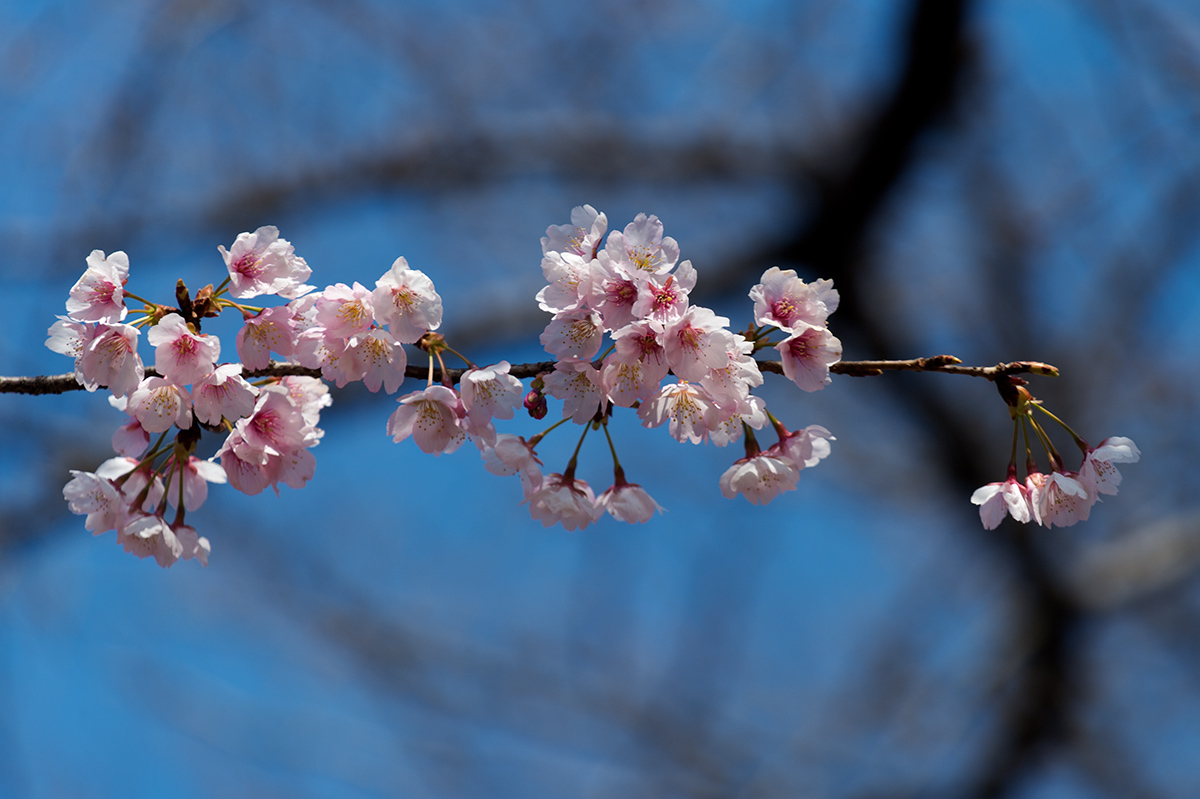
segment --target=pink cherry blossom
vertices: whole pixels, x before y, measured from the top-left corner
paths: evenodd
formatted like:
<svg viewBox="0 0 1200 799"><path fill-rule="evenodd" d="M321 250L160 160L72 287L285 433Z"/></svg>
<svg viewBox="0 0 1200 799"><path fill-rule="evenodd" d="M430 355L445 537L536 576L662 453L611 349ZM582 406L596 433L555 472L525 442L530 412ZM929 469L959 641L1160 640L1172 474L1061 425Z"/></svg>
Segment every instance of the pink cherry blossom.
<svg viewBox="0 0 1200 799"><path fill-rule="evenodd" d="M141 425L143 429L150 433L162 433L174 426L184 430L190 429L192 422L192 405L191 396L186 387L169 381L161 377L151 377L143 380L138 387L129 397L126 412L135 417Z"/></svg>
<svg viewBox="0 0 1200 799"><path fill-rule="evenodd" d="M317 299L315 306L317 324L324 328L326 338L346 341L353 345L358 337L366 334L374 322L371 291L356 281L352 287L341 283L326 287Z"/></svg>
<svg viewBox="0 0 1200 799"><path fill-rule="evenodd" d="M541 521L546 528L559 523L568 531L585 528L597 519L598 513L593 492L587 483L562 474L553 473L545 476L540 487L528 497L530 512L533 519Z"/></svg>
<svg viewBox="0 0 1200 799"><path fill-rule="evenodd" d="M107 460L97 468L96 475L120 483L119 488L128 507L128 513L151 512L159 505L164 495L164 486L159 475L151 473L151 466L149 462L140 462L133 458L120 457Z"/></svg>
<svg viewBox="0 0 1200 799"><path fill-rule="evenodd" d="M829 315L838 307L839 297L830 280L820 280L813 284L807 284L799 278L794 270L781 270L777 267L772 267L763 274L761 283L752 288L749 295L754 302L754 316L756 324L766 326L773 325L787 332L794 332L797 327L804 325L820 327L824 325Z"/></svg>
<svg viewBox="0 0 1200 799"><path fill-rule="evenodd" d="M730 320L725 317L717 316L712 310L699 306L691 306L679 317L665 325L663 339L666 356L670 367L681 380L698 382L705 377L710 369L725 367L728 363L727 350L733 346L732 334L726 328Z"/></svg>
<svg viewBox="0 0 1200 799"><path fill-rule="evenodd" d="M146 450L149 443L149 434L135 417L131 417L128 422L117 428L112 437L111 441L114 451L124 456L131 457L137 457ZM109 398L121 400L121 410L124 411L125 405L125 398Z"/></svg>
<svg viewBox="0 0 1200 799"><path fill-rule="evenodd" d="M75 321L60 315L57 321L47 329L48 337L45 344L50 350L74 358L74 373L76 381L90 392L95 391L99 384L87 380L80 368L82 358L96 334L99 326Z"/></svg>
<svg viewBox="0 0 1200 799"><path fill-rule="evenodd" d="M545 393L563 401L563 417L569 417L578 424L586 424L600 411L604 409L605 397L599 373L589 361L565 360L556 363L554 371L544 377Z"/></svg>
<svg viewBox="0 0 1200 799"><path fill-rule="evenodd" d="M548 284L536 294L536 299L541 310L551 313L558 313L575 310L584 306L591 290L592 272L588 262L580 256L570 253L549 252L543 257L542 266L543 274Z"/></svg>
<svg viewBox="0 0 1200 799"><path fill-rule="evenodd" d="M192 387L193 412L200 421L207 424L218 425L222 418L235 422L254 413L258 390L241 377L242 364L221 364L210 373L194 383Z"/></svg>
<svg viewBox="0 0 1200 799"><path fill-rule="evenodd" d="M193 511L199 508L206 501L208 490L207 483L226 484L227 477L223 469L218 463L189 456L180 469L176 466L174 456L170 456L164 464L165 473L170 475L170 484L166 486L166 498L172 507L178 507L180 496L180 480L182 484L182 497L185 510Z"/></svg>
<svg viewBox="0 0 1200 799"><path fill-rule="evenodd" d="M738 334L730 334L726 339L726 362L720 366L709 368L708 372L699 381L719 403L736 403L746 397L751 389L763 383L763 378L757 363L752 356L753 344Z"/></svg>
<svg viewBox="0 0 1200 799"><path fill-rule="evenodd" d="M689 261L683 261L675 272L662 281L651 279L640 283L638 290L638 298L632 308L632 314L638 319L652 319L661 323L667 323L681 316L688 307L688 296L696 281L696 272Z"/></svg>
<svg viewBox="0 0 1200 799"><path fill-rule="evenodd" d="M661 368L656 364L639 360L628 362L622 359L618 352L613 352L605 359L600 378L602 393L617 407L632 407L635 403L645 402L658 391L667 371L665 361L661 363Z"/></svg>
<svg viewBox="0 0 1200 799"><path fill-rule="evenodd" d="M738 460L720 477L720 486L724 496L731 499L740 493L753 504L767 504L779 494L796 488L799 477L799 470L791 460L767 450Z"/></svg>
<svg viewBox="0 0 1200 799"><path fill-rule="evenodd" d="M421 271L409 268L406 259L402 257L396 260L389 271L380 278L371 294L371 300L376 319L387 327L396 340L402 343L416 343L425 332L438 329L442 321L443 310L441 298L435 290L433 282Z"/></svg>
<svg viewBox="0 0 1200 799"><path fill-rule="evenodd" d="M1017 522L1028 523L1033 517L1033 509L1028 488L1024 483L1019 482L1013 473L1004 483L991 483L976 490L971 497L972 503L980 506L980 518L985 529L995 529L1006 515L1011 515Z"/></svg>
<svg viewBox="0 0 1200 799"><path fill-rule="evenodd" d="M407 363L407 355L402 346L388 331L381 328L372 328L344 348L339 354L323 366L323 375L328 379L333 379L339 388L343 387L349 382L362 380L369 391L376 392L383 386L389 394L396 392L404 380Z"/></svg>
<svg viewBox="0 0 1200 799"><path fill-rule="evenodd" d="M316 426L319 422L319 417L321 409L332 405L332 398L328 387L321 379L302 376L288 376L281 379L278 384L286 390L294 405L299 409L305 423L304 438L307 446L312 446L324 435Z"/></svg>
<svg viewBox="0 0 1200 799"><path fill-rule="evenodd" d="M514 418L516 406L522 401L523 387L521 382L509 374L511 366L507 360L478 369L472 368L463 373L459 385L463 406L470 417L486 420L496 418L505 420Z"/></svg>
<svg viewBox="0 0 1200 799"><path fill-rule="evenodd" d="M161 516L155 515L137 514L129 519L118 531L118 541L126 551L142 559L153 556L159 565L166 568L174 564L183 553L183 546L175 534L172 528Z"/></svg>
<svg viewBox="0 0 1200 799"><path fill-rule="evenodd" d="M560 359L574 358L579 359L590 359L598 353L604 336L604 330L601 318L596 312L585 309L579 309L556 314L539 339L546 350Z"/></svg>
<svg viewBox="0 0 1200 799"><path fill-rule="evenodd" d="M639 320L620 329L612 334L616 355L625 362L642 361L646 363L652 372L660 371L664 377L670 368L663 345L664 328L661 324L652 320Z"/></svg>
<svg viewBox="0 0 1200 799"><path fill-rule="evenodd" d="M147 340L155 348L155 367L161 376L173 383L185 385L195 382L212 372L220 352L220 341L217 336L194 333L179 314L173 313L165 316L147 332Z"/></svg>
<svg viewBox="0 0 1200 799"><path fill-rule="evenodd" d="M262 311L256 315L246 318L243 326L236 335L235 342L237 353L244 367L249 370L265 369L269 364L271 350L286 358L294 355L298 330L291 308L287 306L276 306Z"/></svg>
<svg viewBox="0 0 1200 799"><path fill-rule="evenodd" d="M570 224L547 227L547 235L541 239L543 253L557 252L574 254L588 260L595 258L597 250L607 230L607 219L604 213L598 212L590 204L572 208Z"/></svg>
<svg viewBox="0 0 1200 799"><path fill-rule="evenodd" d="M765 401L753 395L748 395L735 401L721 401L717 403L713 415L713 421L710 425L708 441L717 446L725 446L741 439L743 432L743 424L755 429L761 429L767 421Z"/></svg>
<svg viewBox="0 0 1200 799"><path fill-rule="evenodd" d="M601 314L605 330L617 330L637 320L632 308L639 297L639 283L615 272L612 268L606 252L602 251L598 259L589 262L590 274L589 280L590 290L587 299L587 304Z"/></svg>
<svg viewBox="0 0 1200 799"><path fill-rule="evenodd" d="M137 351L138 329L126 324L107 325L100 323L77 364L77 374L82 375L84 386L106 386L114 396L126 396L138 387L144 376L144 368Z"/></svg>
<svg viewBox="0 0 1200 799"><path fill-rule="evenodd" d="M85 529L97 535L116 528L123 520L129 504L112 480L94 473L71 470L72 479L63 487L63 495L71 512L78 515L85 515Z"/></svg>
<svg viewBox="0 0 1200 799"><path fill-rule="evenodd" d="M1092 486L1096 492L1109 495L1116 495L1122 478L1119 472L1112 464L1137 462L1140 458L1140 451L1131 439L1118 436L1104 439L1097 447L1087 451L1079 471L1080 479L1087 484Z"/></svg>
<svg viewBox="0 0 1200 799"><path fill-rule="evenodd" d="M106 257L102 250L93 250L87 259L87 269L70 291L66 306L69 315L75 320L114 323L123 321L127 313L124 303L123 286L128 277L129 263L127 255L119 250Z"/></svg>
<svg viewBox="0 0 1200 799"><path fill-rule="evenodd" d="M652 275L666 274L675 266L679 255L679 247L672 237L662 237L663 226L657 217L638 214L634 221L625 227L624 231L613 231L609 236L605 249L615 269L623 275L636 281L646 280Z"/></svg>
<svg viewBox="0 0 1200 799"><path fill-rule="evenodd" d="M671 436L681 442L701 443L719 423L720 413L711 395L701 386L683 381L665 385L648 401L642 403L637 412L645 427L657 427L668 421Z"/></svg>
<svg viewBox="0 0 1200 799"><path fill-rule="evenodd" d="M1028 476L1026 485L1034 515L1038 523L1047 527L1060 526L1072 526L1080 521L1086 521L1090 514L1091 507L1095 500L1095 495L1087 490L1087 486L1078 479L1078 474L1053 471L1049 476L1037 473Z"/></svg>
<svg viewBox="0 0 1200 799"><path fill-rule="evenodd" d="M458 394L447 386L434 385L399 398L399 407L390 417L387 424L387 433L398 443L411 436L421 450L434 455L453 452L465 441L465 433L459 428L456 408L459 404Z"/></svg>
<svg viewBox="0 0 1200 799"><path fill-rule="evenodd" d="M811 425L796 431L788 431L784 427L778 446L781 453L801 468L810 468L815 466L832 452L830 442L837 439L825 428L819 425Z"/></svg>
<svg viewBox="0 0 1200 799"><path fill-rule="evenodd" d="M643 523L649 520L656 512L661 513L664 509L639 485L626 482L621 473L614 484L600 495L596 500L597 516L605 512L619 521L630 523Z"/></svg>
<svg viewBox="0 0 1200 799"><path fill-rule="evenodd" d="M238 421L234 428L241 438L236 453L239 458L253 462L264 463L268 457L291 453L306 448L305 420L285 386L269 385L261 388L253 414Z"/></svg>
<svg viewBox="0 0 1200 799"><path fill-rule="evenodd" d="M208 558L211 551L211 546L207 538L198 535L195 529L187 525L180 524L174 526L173 530L181 547L180 559L184 560L195 559L204 567L208 567Z"/></svg>
<svg viewBox="0 0 1200 799"><path fill-rule="evenodd" d="M493 445L484 448L481 453L486 469L493 474L504 476L516 474L520 475L526 496L541 486L543 477L541 471L542 461L538 458L534 449L523 437L507 434L498 434Z"/></svg>
<svg viewBox="0 0 1200 799"><path fill-rule="evenodd" d="M312 286L303 285L312 272L303 258L295 255L293 246L287 240L278 238L278 229L273 226L262 226L253 233L240 233L228 252L222 245L218 248L230 273L230 293L234 298L245 299L264 294L276 294L292 300L311 290Z"/></svg>
<svg viewBox="0 0 1200 799"><path fill-rule="evenodd" d="M775 347L781 354L782 366L785 376L803 390L811 392L822 389L831 382L829 366L841 360L842 343L824 327L816 327L800 322L794 333Z"/></svg>
<svg viewBox="0 0 1200 799"><path fill-rule="evenodd" d="M247 445L235 428L214 457L218 459L230 485L240 492L251 496L259 494L268 486L273 486L278 482L282 469L282 461L279 455L268 455ZM244 456L239 455L239 450Z"/></svg>

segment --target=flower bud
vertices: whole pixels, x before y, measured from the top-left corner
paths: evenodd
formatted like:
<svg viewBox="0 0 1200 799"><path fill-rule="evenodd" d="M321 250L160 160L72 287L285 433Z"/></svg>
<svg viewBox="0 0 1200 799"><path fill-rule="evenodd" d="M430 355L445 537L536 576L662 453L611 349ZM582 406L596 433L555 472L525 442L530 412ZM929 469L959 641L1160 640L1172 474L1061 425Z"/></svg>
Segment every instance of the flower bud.
<svg viewBox="0 0 1200 799"><path fill-rule="evenodd" d="M548 413L548 405L545 395L536 389L532 389L524 396L524 406L532 418L539 420L543 419Z"/></svg>

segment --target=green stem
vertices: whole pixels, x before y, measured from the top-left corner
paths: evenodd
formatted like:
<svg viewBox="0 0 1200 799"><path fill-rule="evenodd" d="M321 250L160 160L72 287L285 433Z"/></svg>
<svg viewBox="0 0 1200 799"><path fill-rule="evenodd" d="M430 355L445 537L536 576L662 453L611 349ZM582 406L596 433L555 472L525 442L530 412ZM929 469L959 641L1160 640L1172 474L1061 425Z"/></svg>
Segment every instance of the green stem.
<svg viewBox="0 0 1200 799"><path fill-rule="evenodd" d="M591 428L591 423L583 425L582 433L578 441L574 451L570 459L567 467L563 474L564 479L573 480L575 471L577 464L577 458L582 446L583 442Z"/></svg>
<svg viewBox="0 0 1200 799"><path fill-rule="evenodd" d="M1033 406L1047 415L1065 429L1084 453L1086 453L1088 448L1087 442L1078 435L1073 429L1054 414L1046 409L1040 403Z"/></svg>
<svg viewBox="0 0 1200 799"><path fill-rule="evenodd" d="M445 345L444 349L459 358L469 369L477 369L478 367L474 362L451 347ZM443 365L443 373L445 373L445 368Z"/></svg>
<svg viewBox="0 0 1200 799"><path fill-rule="evenodd" d="M565 417L551 425L544 431L534 436L527 442L531 448L536 446L543 438L556 428L562 425L568 421L570 417Z"/></svg>
<svg viewBox="0 0 1200 799"><path fill-rule="evenodd" d="M619 485L625 483L625 475L616 452L614 443L611 437L608 427L608 416L602 418L602 426L610 451L613 460L614 470L615 484Z"/></svg>

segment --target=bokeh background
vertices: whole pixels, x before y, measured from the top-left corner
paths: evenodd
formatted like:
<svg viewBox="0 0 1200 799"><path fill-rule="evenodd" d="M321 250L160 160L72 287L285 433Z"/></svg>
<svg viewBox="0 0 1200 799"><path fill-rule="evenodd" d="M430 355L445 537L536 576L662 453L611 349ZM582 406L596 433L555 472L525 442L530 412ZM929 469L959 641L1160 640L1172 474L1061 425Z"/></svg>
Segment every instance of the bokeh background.
<svg viewBox="0 0 1200 799"><path fill-rule="evenodd" d="M316 476L306 489L249 497L218 487L192 521L214 546L209 569L187 562L165 571L87 533L60 497L68 472L102 463L119 416L100 395L0 396L0 796L13 797L1019 797L1024 798L1200 796L1200 554L1198 379L1200 340L1200 6L1169 0L595 0L587 5L535 0L26 2L0 4L0 285L9 321L0 340L0 375L62 374L71 364L42 343L92 248L129 253L132 291L166 302L178 277L196 289L224 274L217 246L263 224L276 224L313 268L316 284L376 280L400 254L433 278L447 306L443 333L478 362L540 360L540 235L589 202L619 230L639 212L657 213L701 276L695 299L746 325L749 287L773 264L836 281L843 303L830 322L851 360L951 353L974 365L1030 358L1058 365L1061 378L1036 378L1032 390L1090 441L1130 435L1144 455L1087 523L1065 529L981 528L970 492L1004 476L1012 427L990 383L940 374L845 378L813 396L770 374L762 395L789 427L821 423L837 435L833 455L767 508L720 497L717 479L740 451L683 445L619 412L612 425L627 469L668 511L641 527L609 521L572 534L531 521L515 480L487 475L472 446L435 460L383 433L395 398L349 387L323 415ZM602 489L612 475L601 436L586 444L580 474ZM564 467L575 436L546 442L547 470Z"/></svg>

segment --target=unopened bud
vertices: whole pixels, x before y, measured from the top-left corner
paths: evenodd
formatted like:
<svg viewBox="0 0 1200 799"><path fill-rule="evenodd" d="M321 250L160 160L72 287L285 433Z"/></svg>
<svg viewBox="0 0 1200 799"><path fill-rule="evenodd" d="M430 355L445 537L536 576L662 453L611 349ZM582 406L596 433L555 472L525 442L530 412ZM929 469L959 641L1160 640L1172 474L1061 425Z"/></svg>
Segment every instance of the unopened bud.
<svg viewBox="0 0 1200 799"><path fill-rule="evenodd" d="M1024 362L1025 365L1029 372L1038 375L1055 377L1059 376L1059 371L1055 366L1040 362Z"/></svg>
<svg viewBox="0 0 1200 799"><path fill-rule="evenodd" d="M535 389L530 391L525 395L524 402L524 406L532 418L539 420L543 419L548 413L548 404L545 395Z"/></svg>

